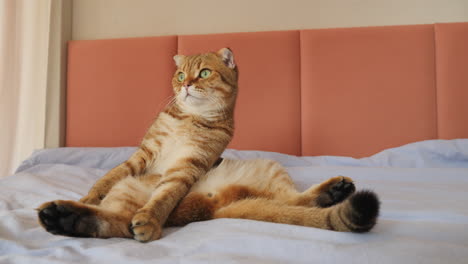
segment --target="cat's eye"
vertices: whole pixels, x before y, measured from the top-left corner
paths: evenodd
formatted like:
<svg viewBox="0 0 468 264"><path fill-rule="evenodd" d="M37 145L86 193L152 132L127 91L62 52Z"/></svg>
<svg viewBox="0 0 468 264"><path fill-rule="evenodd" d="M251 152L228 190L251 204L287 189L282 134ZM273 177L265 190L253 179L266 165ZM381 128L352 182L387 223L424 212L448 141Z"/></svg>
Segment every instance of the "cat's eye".
<svg viewBox="0 0 468 264"><path fill-rule="evenodd" d="M203 69L203 71L202 69L199 75L201 78L206 78L210 76L211 74L211 70L207 69Z"/></svg>
<svg viewBox="0 0 468 264"><path fill-rule="evenodd" d="M183 72L179 72L181 73L178 73L177 78L179 82L183 82L185 79L185 74Z"/></svg>

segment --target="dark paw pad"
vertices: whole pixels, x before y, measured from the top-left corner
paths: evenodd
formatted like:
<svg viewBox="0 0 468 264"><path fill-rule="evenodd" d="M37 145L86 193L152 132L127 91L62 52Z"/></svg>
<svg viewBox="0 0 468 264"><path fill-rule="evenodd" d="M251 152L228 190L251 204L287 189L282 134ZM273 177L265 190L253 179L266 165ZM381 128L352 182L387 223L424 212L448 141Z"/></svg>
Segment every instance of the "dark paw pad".
<svg viewBox="0 0 468 264"><path fill-rule="evenodd" d="M71 206L66 206L54 203L52 203L44 208L40 210L38 214L39 220L45 229L49 232L53 234L77 237L89 237L93 234L96 229L95 221L93 221L92 216L86 214L81 211L76 211L69 207Z"/></svg>
<svg viewBox="0 0 468 264"><path fill-rule="evenodd" d="M343 201L351 195L355 191L355 187L354 183L343 178L343 180L330 186L328 189L319 195L316 201L317 205L321 207L329 207L339 203Z"/></svg>

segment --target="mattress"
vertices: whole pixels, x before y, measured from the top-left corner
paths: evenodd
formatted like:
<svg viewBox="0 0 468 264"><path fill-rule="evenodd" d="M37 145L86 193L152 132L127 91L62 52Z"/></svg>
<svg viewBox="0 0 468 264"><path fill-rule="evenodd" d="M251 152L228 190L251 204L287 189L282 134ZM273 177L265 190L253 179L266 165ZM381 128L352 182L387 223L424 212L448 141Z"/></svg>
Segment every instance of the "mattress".
<svg viewBox="0 0 468 264"><path fill-rule="evenodd" d="M345 175L353 178L358 189L372 189L379 195L382 203L378 224L371 232L363 234L337 232L307 227L237 219L221 219L192 223L184 227L164 229L162 239L148 243L141 243L130 239L116 238L107 239L75 238L51 235L39 226L34 208L47 201L57 199L69 199L76 200L86 193L93 183L108 170L128 158L135 148L63 148L38 150L25 160L13 175L0 180L0 263L188 263L432 263L468 263L468 139L423 141L384 151L370 157L359 159L332 156L300 157L271 152L226 150L222 157L234 159L266 158L278 161L287 168L298 189L303 190L312 185L338 175Z"/></svg>

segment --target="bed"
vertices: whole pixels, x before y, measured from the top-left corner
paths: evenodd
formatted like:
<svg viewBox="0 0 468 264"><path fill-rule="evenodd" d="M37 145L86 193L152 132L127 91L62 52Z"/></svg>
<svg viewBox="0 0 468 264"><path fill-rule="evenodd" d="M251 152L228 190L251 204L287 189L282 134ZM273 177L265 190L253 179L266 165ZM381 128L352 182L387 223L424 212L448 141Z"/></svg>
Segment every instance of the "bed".
<svg viewBox="0 0 468 264"><path fill-rule="evenodd" d="M337 175L347 175L354 179L358 188L367 188L375 190L383 202L377 226L370 233L362 234L344 233L304 227L246 220L224 219L193 223L181 228L166 228L160 240L144 244L133 240L120 238L104 239L74 238L51 235L38 226L35 208L44 201L59 199L78 199L85 194L94 181L112 167L125 160L135 148L66 148L38 150L20 166L15 175L1 180L0 193L0 263L222 263L339 263L345 261L349 263L465 263L468 258L468 199L466 193L468 189L468 139L460 140L430 140L386 150L370 157L361 159L332 156L300 157L271 152L226 150L223 157L235 159L267 158L276 160L286 166L298 188L302 189Z"/></svg>
<svg viewBox="0 0 468 264"><path fill-rule="evenodd" d="M68 66L66 142L63 148L38 150L22 163L13 175L0 180L0 263L328 263L465 263L468 258L468 141L468 48L468 23L285 31L78 41L69 42ZM193 223L181 228L165 228L162 239L145 244L129 239L90 239L53 236L39 226L34 208L46 201L57 199L78 199L87 192L96 179L127 158L133 151L157 112L164 106L171 93L170 79L174 70L172 56L178 53L187 54L227 47L232 49L240 69L239 97L235 115L237 132L223 157L233 159L268 158L285 165L299 190L338 175L352 176L358 189L373 189L382 201L379 222L370 233L358 234L337 232L305 227L236 219L222 219Z"/></svg>

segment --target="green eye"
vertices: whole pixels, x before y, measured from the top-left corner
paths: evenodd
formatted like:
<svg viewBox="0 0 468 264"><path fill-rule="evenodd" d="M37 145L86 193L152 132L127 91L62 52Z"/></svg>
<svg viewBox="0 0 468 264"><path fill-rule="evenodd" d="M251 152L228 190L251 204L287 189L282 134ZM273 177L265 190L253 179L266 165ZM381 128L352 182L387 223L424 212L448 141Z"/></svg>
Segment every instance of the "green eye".
<svg viewBox="0 0 468 264"><path fill-rule="evenodd" d="M177 77L178 81L180 82L184 81L185 77L185 74L182 72L180 72Z"/></svg>
<svg viewBox="0 0 468 264"><path fill-rule="evenodd" d="M210 76L211 74L211 70L207 69L204 69L200 72L199 76L202 78L206 78Z"/></svg>

